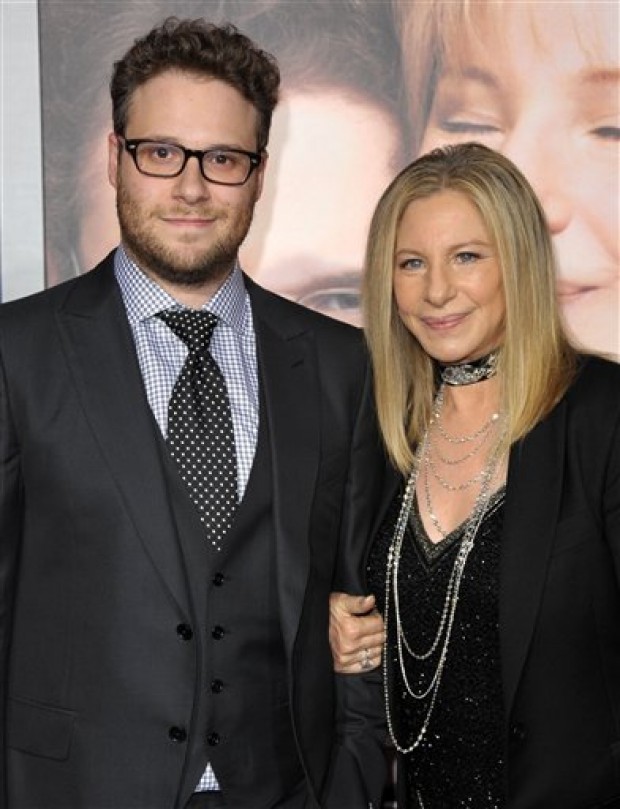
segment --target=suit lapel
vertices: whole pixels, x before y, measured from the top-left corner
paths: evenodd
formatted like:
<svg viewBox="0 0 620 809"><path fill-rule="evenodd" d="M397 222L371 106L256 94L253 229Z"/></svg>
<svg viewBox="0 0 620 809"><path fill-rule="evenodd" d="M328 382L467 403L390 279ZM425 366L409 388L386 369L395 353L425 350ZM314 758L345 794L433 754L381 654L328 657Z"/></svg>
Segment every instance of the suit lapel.
<svg viewBox="0 0 620 809"><path fill-rule="evenodd" d="M256 286L247 281L251 297L260 375L270 438L270 449L272 457L274 514L279 595L283 633L287 651L291 652L299 623L309 566L309 532L311 507L317 474L320 448L318 384L313 335L289 319L277 302Z"/></svg>
<svg viewBox="0 0 620 809"><path fill-rule="evenodd" d="M509 465L506 506L501 557L499 616L503 682L506 716L509 715L532 638L540 606L558 518L562 488L566 409L562 401L551 414L520 442L512 448Z"/></svg>
<svg viewBox="0 0 620 809"><path fill-rule="evenodd" d="M158 442L158 428L148 405L131 333L120 294L113 273L113 262L110 256L100 266L83 277L73 287L58 314L58 325L77 391L103 457L121 493L127 513L144 548L178 606L187 611L187 590L169 507Z"/></svg>

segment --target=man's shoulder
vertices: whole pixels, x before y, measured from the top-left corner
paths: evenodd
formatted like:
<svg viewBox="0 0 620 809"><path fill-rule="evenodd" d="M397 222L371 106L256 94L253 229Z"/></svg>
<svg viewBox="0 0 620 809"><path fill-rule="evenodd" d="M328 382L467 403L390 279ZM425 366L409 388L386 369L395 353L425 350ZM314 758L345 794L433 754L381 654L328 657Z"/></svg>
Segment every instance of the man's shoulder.
<svg viewBox="0 0 620 809"><path fill-rule="evenodd" d="M89 290L95 291L111 285L114 279L113 268L113 252L93 269L82 275L65 281L53 286L21 298L0 304L0 323L5 329L14 324L23 326L25 322L47 317L63 307L75 295L84 292L88 294Z"/></svg>

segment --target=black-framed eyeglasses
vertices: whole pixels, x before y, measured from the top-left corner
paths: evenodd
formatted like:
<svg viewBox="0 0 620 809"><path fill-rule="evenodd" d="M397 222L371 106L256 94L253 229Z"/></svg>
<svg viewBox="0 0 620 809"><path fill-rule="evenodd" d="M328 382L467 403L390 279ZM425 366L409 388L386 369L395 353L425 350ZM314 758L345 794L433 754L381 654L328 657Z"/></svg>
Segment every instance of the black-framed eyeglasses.
<svg viewBox="0 0 620 809"><path fill-rule="evenodd" d="M230 186L239 186L245 184L254 170L261 164L262 154L228 147L214 147L204 150L192 150L180 145L146 139L128 139L119 136L126 150L131 156L139 172L150 177L171 178L179 176L184 170L190 157L196 157L203 177L211 183Z"/></svg>

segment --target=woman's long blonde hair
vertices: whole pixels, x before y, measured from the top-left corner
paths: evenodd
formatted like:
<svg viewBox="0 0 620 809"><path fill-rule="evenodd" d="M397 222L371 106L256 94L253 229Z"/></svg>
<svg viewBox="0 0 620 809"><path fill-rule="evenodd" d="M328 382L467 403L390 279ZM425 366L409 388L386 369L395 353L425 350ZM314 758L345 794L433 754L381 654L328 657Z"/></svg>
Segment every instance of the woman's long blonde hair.
<svg viewBox="0 0 620 809"><path fill-rule="evenodd" d="M405 474L412 468L414 450L428 426L436 384L433 361L401 321L394 299L393 280L397 232L404 212L411 203L449 189L464 195L478 210L496 250L502 273L506 308L504 340L498 366L502 406L506 417L508 446L529 432L554 406L564 394L574 374L576 355L566 336L560 320L555 291L556 266L544 212L525 176L504 156L480 144L470 143L438 149L417 159L397 176L381 197L372 219L367 246L363 291L366 333L374 368L376 401L379 421L387 451L394 465Z"/></svg>

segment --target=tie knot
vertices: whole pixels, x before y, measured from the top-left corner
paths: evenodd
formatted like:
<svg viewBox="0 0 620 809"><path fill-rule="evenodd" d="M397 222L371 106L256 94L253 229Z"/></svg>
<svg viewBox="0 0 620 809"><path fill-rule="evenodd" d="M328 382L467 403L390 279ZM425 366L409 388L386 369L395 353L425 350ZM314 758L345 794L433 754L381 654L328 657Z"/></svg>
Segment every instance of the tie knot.
<svg viewBox="0 0 620 809"><path fill-rule="evenodd" d="M190 352L203 354L208 350L213 332L219 320L216 315L208 311L184 309L185 310L166 310L156 314L187 346Z"/></svg>

